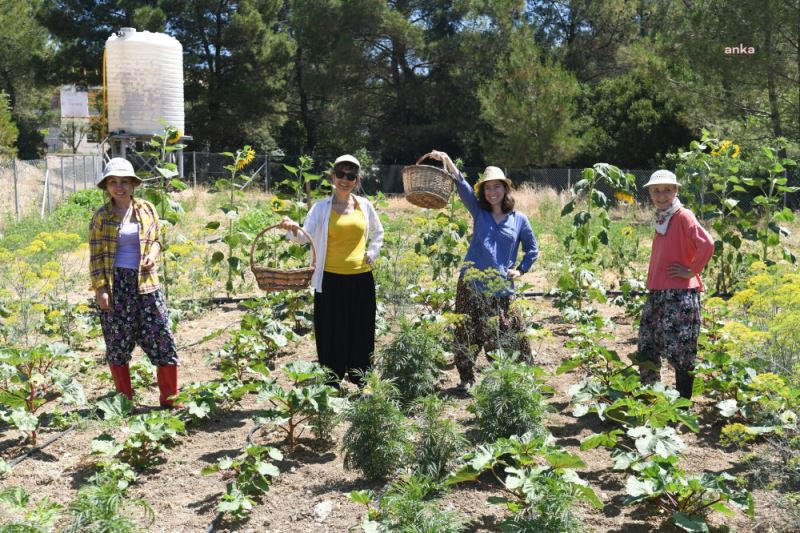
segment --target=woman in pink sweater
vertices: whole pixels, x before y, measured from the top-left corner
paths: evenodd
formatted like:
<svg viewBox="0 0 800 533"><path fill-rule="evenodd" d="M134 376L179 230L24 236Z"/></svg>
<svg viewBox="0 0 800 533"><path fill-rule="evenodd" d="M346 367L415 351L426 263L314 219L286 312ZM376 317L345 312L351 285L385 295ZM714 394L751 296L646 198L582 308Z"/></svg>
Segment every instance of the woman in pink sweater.
<svg viewBox="0 0 800 533"><path fill-rule="evenodd" d="M667 170L659 170L653 173L645 186L655 207L655 229L648 271L647 286L649 293L641 317L638 338L638 356L642 384L650 384L660 378L662 357L666 355L676 372L676 387L682 397L691 398L694 379L693 375L701 320L700 293L704 290L700 274L714 253L714 242L712 237L698 222L694 214L683 206L676 195L679 186L675 174Z"/></svg>

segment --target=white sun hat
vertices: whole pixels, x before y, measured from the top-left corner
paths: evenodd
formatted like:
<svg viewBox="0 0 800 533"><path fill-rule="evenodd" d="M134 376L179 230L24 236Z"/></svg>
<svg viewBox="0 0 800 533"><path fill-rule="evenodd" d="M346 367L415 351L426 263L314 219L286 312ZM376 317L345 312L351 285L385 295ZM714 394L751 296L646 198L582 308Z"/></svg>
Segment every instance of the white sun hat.
<svg viewBox="0 0 800 533"><path fill-rule="evenodd" d="M106 179L111 176L122 177L130 177L137 180L137 185L140 184L142 180L135 174L132 164L126 159L119 157L111 158L104 168L103 174L96 179L96 186L99 188L104 189L104 183Z"/></svg>
<svg viewBox="0 0 800 533"><path fill-rule="evenodd" d="M656 185L674 185L677 187L681 187L677 180L676 174L666 169L661 169L656 171L651 175L649 180L643 187L645 188Z"/></svg>

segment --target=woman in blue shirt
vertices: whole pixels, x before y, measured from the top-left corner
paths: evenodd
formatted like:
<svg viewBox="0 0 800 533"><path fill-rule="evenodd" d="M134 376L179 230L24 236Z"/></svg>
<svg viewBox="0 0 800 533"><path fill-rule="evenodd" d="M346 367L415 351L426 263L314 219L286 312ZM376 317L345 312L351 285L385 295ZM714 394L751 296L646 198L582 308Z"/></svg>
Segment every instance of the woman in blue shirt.
<svg viewBox="0 0 800 533"><path fill-rule="evenodd" d="M509 307L513 299L513 280L528 271L538 257L537 241L527 217L514 210L514 200L511 194L511 182L499 167L487 166L474 191L445 152L433 151L429 157L442 161L445 169L454 179L458 193L473 219L473 234L458 281L455 308L456 313L469 316L469 320L462 321L455 329L455 363L460 375L459 390L466 391L473 383L475 362L482 347L487 352L499 348L517 352L530 363L532 358L529 343L520 316ZM522 260L516 264L520 244L523 251Z"/></svg>

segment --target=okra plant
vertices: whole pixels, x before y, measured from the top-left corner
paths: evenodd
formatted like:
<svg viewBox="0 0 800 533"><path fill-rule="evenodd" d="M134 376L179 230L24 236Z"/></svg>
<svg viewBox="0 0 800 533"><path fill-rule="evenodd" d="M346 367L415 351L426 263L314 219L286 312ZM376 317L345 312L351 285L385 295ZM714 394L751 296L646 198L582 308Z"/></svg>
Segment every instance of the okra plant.
<svg viewBox="0 0 800 533"><path fill-rule="evenodd" d="M269 490L272 480L279 475L279 468L271 461L281 461L283 457L282 453L276 448L254 445L249 445L237 457L225 457L219 460L217 464L204 467L201 471L201 475L208 475L219 472L232 474L232 480L226 483L226 491L218 505L218 512L230 515L238 520L245 518L257 503L261 496Z"/></svg>
<svg viewBox="0 0 800 533"><path fill-rule="evenodd" d="M326 383L330 378L328 371L317 363L300 360L281 366L281 371L289 380L291 388L285 389L274 378L262 384L258 399L269 404L264 413L256 418L256 424L268 424L284 433L290 450L294 448L306 427L311 426L318 438L328 438L333 428L334 417L340 412L343 406L334 395L335 389Z"/></svg>
<svg viewBox="0 0 800 533"><path fill-rule="evenodd" d="M573 506L577 501L584 501L599 509L603 509L603 504L589 484L578 476L575 469L587 466L582 459L558 446L551 444L552 436L527 433L520 436L516 435L483 445L476 450L465 455L463 466L451 474L445 482L449 485L466 482L484 483L480 479L483 472L489 472L499 485L503 493L502 497L489 497L488 503L503 505L513 514L502 523L505 531L556 531L561 532L586 530L585 526L574 513Z"/></svg>

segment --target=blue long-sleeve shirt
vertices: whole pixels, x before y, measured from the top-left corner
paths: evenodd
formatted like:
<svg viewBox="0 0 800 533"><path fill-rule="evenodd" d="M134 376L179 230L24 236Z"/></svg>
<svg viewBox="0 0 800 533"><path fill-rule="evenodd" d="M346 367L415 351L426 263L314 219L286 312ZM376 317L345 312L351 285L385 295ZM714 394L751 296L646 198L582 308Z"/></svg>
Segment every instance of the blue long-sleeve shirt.
<svg viewBox="0 0 800 533"><path fill-rule="evenodd" d="M504 220L499 223L495 222L491 212L481 208L472 188L460 173L456 180L456 188L461 199L473 217L473 235L465 259L466 266L462 270L462 275L469 266L480 270L495 269L505 277L509 269L514 267L520 245L522 246L523 256L517 268L523 274L529 270L539 255L537 241L528 218L515 210L510 211Z"/></svg>

